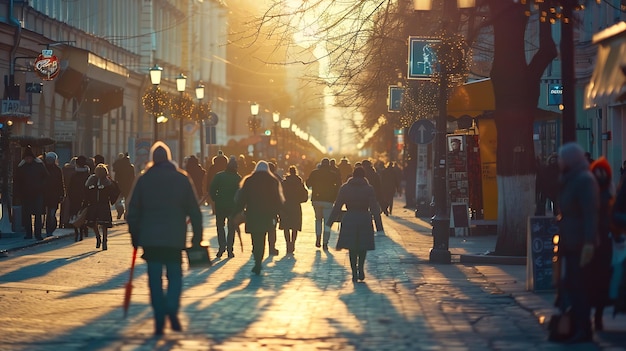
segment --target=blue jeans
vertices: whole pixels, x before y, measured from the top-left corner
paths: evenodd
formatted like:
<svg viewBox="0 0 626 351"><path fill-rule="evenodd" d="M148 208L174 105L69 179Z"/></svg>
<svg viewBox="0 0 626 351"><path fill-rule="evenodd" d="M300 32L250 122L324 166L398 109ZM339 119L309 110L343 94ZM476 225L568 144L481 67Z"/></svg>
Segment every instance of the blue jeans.
<svg viewBox="0 0 626 351"><path fill-rule="evenodd" d="M151 260L147 261L148 275L148 280L150 292L151 302L153 309L156 329L163 329L166 315L177 316L180 305L180 298L182 290L182 265L178 262ZM167 290L163 291L163 283L162 279L164 266L166 269L166 276L168 281Z"/></svg>
<svg viewBox="0 0 626 351"><path fill-rule="evenodd" d="M315 225L316 237L319 241L323 232L323 243L328 244L330 237L330 232L323 227L328 227L332 226L332 223L326 223L326 221L330 215L333 207L333 203L324 201L312 201L313 206L315 215Z"/></svg>

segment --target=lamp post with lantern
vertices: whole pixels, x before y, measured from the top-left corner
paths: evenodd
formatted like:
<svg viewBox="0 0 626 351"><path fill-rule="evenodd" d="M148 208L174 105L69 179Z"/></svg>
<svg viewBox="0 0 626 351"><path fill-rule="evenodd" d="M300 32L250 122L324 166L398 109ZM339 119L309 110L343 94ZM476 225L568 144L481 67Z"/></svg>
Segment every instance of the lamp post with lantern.
<svg viewBox="0 0 626 351"><path fill-rule="evenodd" d="M249 117L248 124L249 128L252 133L252 137L253 155L253 159L256 161L257 157L256 138L258 129L260 123L258 117L259 109L259 105L255 102L250 105L250 110L251 116Z"/></svg>
<svg viewBox="0 0 626 351"><path fill-rule="evenodd" d="M276 111L272 113L272 119L274 123L272 132L272 136L270 139L270 145L274 146L274 151L275 157L278 162L278 132L280 127L279 123L280 119L280 113Z"/></svg>
<svg viewBox="0 0 626 351"><path fill-rule="evenodd" d="M186 89L186 83L187 77L181 73L176 79L176 86L179 93L179 107L178 111L179 125L179 166L183 168L184 154L184 129L183 131L184 123L185 113L189 113L183 108L185 98L184 93Z"/></svg>
<svg viewBox="0 0 626 351"><path fill-rule="evenodd" d="M154 65L149 71L152 86L142 97L142 103L147 112L153 115L153 142L159 141L158 124L167 122L167 117L165 117L164 113L170 103L170 100L167 93L163 92L159 87L161 80L163 69L157 65Z"/></svg>
<svg viewBox="0 0 626 351"><path fill-rule="evenodd" d="M447 109L448 89L452 83L458 83L458 72L463 69L464 58L458 56L467 54L464 50L466 45L463 39L458 36L454 38L451 33L449 16L460 8L475 7L475 0L443 0L442 16L443 25L440 43L436 51L439 70L432 78L436 77L439 88L437 104L438 112L436 119L436 126L434 143L433 176L433 198L435 214L432 219L432 227L433 245L429 257L430 262L439 263L451 263L451 254L449 250L450 219L449 215L446 167ZM433 0L413 0L414 11L431 11ZM451 79L451 75L455 75L455 80Z"/></svg>
<svg viewBox="0 0 626 351"><path fill-rule="evenodd" d="M202 102L205 96L205 86L200 81L195 89L195 94L198 101L198 106L197 111L198 117L198 121L200 125L200 155L201 163L205 162L204 161L205 139L204 128L205 130L204 119L205 119Z"/></svg>

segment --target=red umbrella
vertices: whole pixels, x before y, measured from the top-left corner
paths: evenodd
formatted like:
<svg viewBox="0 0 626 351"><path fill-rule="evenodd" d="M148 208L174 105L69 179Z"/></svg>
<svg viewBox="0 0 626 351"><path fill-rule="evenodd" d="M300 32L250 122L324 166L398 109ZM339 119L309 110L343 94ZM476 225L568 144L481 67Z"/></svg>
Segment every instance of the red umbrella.
<svg viewBox="0 0 626 351"><path fill-rule="evenodd" d="M124 312L124 318L126 318L130 303L131 294L132 290L132 283L137 252L137 247L134 247L133 250L132 259L129 278L128 282L125 285L125 293L123 306Z"/></svg>

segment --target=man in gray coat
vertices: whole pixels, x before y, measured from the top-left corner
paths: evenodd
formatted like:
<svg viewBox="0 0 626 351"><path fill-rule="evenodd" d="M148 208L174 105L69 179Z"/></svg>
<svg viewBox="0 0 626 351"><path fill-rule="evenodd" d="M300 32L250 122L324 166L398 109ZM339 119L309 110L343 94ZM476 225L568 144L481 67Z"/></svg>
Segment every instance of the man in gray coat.
<svg viewBox="0 0 626 351"><path fill-rule="evenodd" d="M162 335L166 316L169 320L171 328L175 331L183 330L178 317L182 287L182 252L186 247L187 217L189 217L193 230L192 245L200 246L203 230L201 213L192 184L186 173L171 162L171 152L167 145L159 141L151 147L151 161L143 174L139 177L131 194L127 209L127 220L134 247L142 246L144 253L142 257L147 261L149 287L155 322L155 335ZM167 271L168 284L167 291L163 291L163 266Z"/></svg>

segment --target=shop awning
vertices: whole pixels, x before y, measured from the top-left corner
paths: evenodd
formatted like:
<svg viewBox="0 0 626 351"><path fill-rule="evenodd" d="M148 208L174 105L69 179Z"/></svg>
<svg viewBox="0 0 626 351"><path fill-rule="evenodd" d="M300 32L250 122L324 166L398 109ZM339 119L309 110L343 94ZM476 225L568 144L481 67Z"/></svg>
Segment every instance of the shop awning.
<svg viewBox="0 0 626 351"><path fill-rule="evenodd" d="M474 118L495 110L495 100L494 89L490 78L488 78L466 83L454 89L448 101L447 110L448 117L454 119L463 119ZM536 121L554 119L560 118L561 114L558 112L537 108L534 116Z"/></svg>
<svg viewBox="0 0 626 351"><path fill-rule="evenodd" d="M625 86L626 80L623 70L626 66L626 22L620 22L598 33L593 36L593 43L598 45L597 59L591 79L585 88L584 107L587 109L597 106L614 104L619 101L626 100L626 90Z"/></svg>
<svg viewBox="0 0 626 351"><path fill-rule="evenodd" d="M465 116L476 117L485 113L485 111L493 111L495 108L495 100L493 87L490 78L464 84L454 89L449 99L447 107L447 115L457 118Z"/></svg>
<svg viewBox="0 0 626 351"><path fill-rule="evenodd" d="M123 105L123 92L129 75L126 68L113 62L103 58L87 50L73 47L63 48L59 56L61 60L67 62L67 66L56 80L55 86L56 92L66 98L77 98L81 103L81 109L96 115L100 115Z"/></svg>

